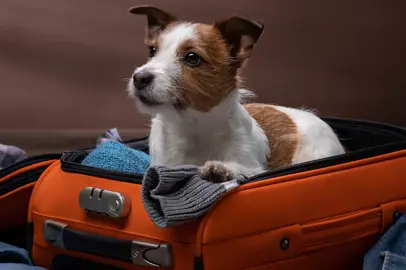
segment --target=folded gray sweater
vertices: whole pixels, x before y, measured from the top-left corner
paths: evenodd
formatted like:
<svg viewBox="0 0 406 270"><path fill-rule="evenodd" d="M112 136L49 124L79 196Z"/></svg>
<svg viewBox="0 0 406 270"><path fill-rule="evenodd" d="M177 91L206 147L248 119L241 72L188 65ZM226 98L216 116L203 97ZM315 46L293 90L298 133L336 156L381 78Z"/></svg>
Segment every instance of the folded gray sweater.
<svg viewBox="0 0 406 270"><path fill-rule="evenodd" d="M202 216L224 194L240 185L246 179L234 180L221 183L214 183L206 181L199 177L198 172L198 167L185 165L172 168L161 166L151 166L147 171L144 177L142 185L142 201L147 212L152 221L159 227L168 227L184 223Z"/></svg>

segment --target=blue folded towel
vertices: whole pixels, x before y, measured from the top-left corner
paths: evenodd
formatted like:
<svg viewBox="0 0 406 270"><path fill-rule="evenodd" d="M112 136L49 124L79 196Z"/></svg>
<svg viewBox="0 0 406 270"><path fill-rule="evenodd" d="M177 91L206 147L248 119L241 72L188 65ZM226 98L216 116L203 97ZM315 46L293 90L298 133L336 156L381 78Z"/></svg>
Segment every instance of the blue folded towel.
<svg viewBox="0 0 406 270"><path fill-rule="evenodd" d="M149 155L141 151L133 149L129 147L118 141L110 140L98 145L82 162L83 166L84 165L95 167L108 170L123 172L132 173L144 174L149 166L150 164L150 159Z"/></svg>

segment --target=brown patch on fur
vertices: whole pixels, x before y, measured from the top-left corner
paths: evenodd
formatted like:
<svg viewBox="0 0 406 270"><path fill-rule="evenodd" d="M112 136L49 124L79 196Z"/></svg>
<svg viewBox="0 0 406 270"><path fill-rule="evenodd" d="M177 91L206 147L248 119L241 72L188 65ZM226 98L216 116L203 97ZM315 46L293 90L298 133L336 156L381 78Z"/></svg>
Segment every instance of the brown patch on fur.
<svg viewBox="0 0 406 270"><path fill-rule="evenodd" d="M134 6L129 9L129 12L138 15L147 15L148 25L147 33L145 41L149 46L155 46L151 44L153 43L156 36L161 32L170 24L178 20L175 16L161 9L151 5L137 5L139 6Z"/></svg>
<svg viewBox="0 0 406 270"><path fill-rule="evenodd" d="M239 86L239 79L237 75L237 69L230 65L229 48L218 30L211 25L199 24L197 27L197 40L186 41L178 50L179 57L183 58L186 53L193 52L199 55L202 60L201 65L197 67L189 67L186 63L182 64L182 76L179 84L180 98L190 107L196 110L206 112L220 103L228 94Z"/></svg>
<svg viewBox="0 0 406 270"><path fill-rule="evenodd" d="M151 46L157 47L156 40L156 39L163 30L162 28L158 26L155 26L147 29L146 37L144 41L146 45Z"/></svg>
<svg viewBox="0 0 406 270"><path fill-rule="evenodd" d="M202 64L197 67L189 67L184 61L181 65L181 77L178 81L173 83L176 87L174 107L180 110L190 107L198 111L207 112L220 103L233 90L243 87L242 82L239 76L239 69L248 59L255 44L262 34L264 28L264 24L241 18L243 17L234 16L212 25L204 24L196 24L197 27L196 32L197 36L196 40L188 41L178 49L178 54L181 61L188 51L194 52L203 58ZM128 9L131 13L139 15L146 15L148 20L148 27L145 39L145 44L154 47L159 54L159 38L163 31L168 31L183 21L179 20L173 15L159 8L149 5L139 5Z"/></svg>
<svg viewBox="0 0 406 270"><path fill-rule="evenodd" d="M269 159L269 168L273 169L291 165L293 157L299 143L299 138L297 128L295 124L289 116L270 105L260 104L247 104L243 106L257 122L263 130L269 141L270 151L271 153Z"/></svg>
<svg viewBox="0 0 406 270"><path fill-rule="evenodd" d="M156 48L158 51L159 47L159 38L161 34L165 31L170 31L170 29L175 27L181 22L175 21L168 24L168 25L164 27L160 26L156 26L147 28L146 36L144 40L144 43L148 46L152 46Z"/></svg>
<svg viewBox="0 0 406 270"><path fill-rule="evenodd" d="M237 16L233 16L215 24L216 29L220 31L223 37L230 47L230 55L233 59L233 64L237 67L242 67L250 56L254 46L262 35L264 29L264 25L262 22L258 22L250 20Z"/></svg>

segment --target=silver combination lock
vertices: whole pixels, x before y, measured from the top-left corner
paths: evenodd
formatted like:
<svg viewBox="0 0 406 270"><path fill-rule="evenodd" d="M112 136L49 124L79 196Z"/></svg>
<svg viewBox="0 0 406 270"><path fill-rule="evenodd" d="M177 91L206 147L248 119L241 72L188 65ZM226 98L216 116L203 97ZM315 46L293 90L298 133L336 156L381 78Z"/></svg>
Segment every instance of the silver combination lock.
<svg viewBox="0 0 406 270"><path fill-rule="evenodd" d="M80 207L86 211L98 213L106 215L113 218L122 218L128 216L131 208L131 202L129 197L117 192L91 187L85 187L79 194L79 203Z"/></svg>

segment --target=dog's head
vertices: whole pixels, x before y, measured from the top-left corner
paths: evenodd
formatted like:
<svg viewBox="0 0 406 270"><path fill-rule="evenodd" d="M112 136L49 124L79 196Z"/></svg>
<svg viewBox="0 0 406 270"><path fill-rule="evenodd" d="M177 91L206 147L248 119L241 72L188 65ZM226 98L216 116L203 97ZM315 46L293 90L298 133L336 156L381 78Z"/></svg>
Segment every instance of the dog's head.
<svg viewBox="0 0 406 270"><path fill-rule="evenodd" d="M149 51L149 60L143 65L135 69L129 82L128 89L130 96L134 98L141 111L154 114L164 108L174 108L178 110L191 109L202 112L207 112L217 105L232 91L239 87L238 70L248 59L254 46L262 34L264 28L263 24L236 16L217 22L212 25L207 24L186 22L178 19L171 14L153 6L136 6L129 9L132 14L147 15L148 27L145 41Z"/></svg>

